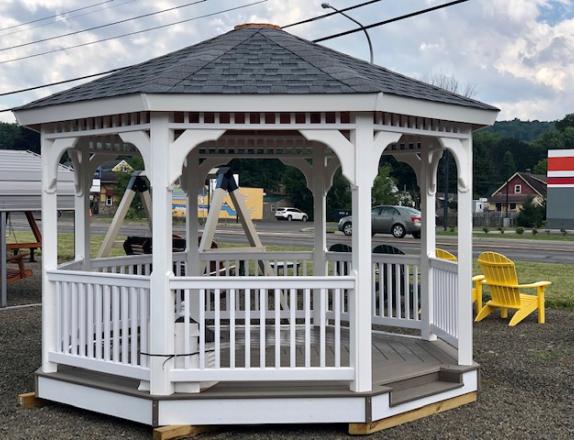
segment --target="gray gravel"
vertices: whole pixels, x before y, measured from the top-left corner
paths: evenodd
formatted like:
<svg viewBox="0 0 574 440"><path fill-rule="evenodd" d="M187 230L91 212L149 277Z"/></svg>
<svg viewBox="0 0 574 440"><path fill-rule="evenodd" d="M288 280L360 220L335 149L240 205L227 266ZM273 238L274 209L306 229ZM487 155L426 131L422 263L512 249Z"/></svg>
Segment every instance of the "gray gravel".
<svg viewBox="0 0 574 440"><path fill-rule="evenodd" d="M493 317L475 325L475 358L481 365L481 391L479 403L474 404L379 433L371 438L406 439L570 439L574 438L574 312L548 310L547 324L540 327L532 316L515 328L509 328L504 321ZM39 307L0 311L0 439L100 439L117 438L134 439L151 438L151 428L54 404L39 409L25 410L16 406L16 394L33 390L33 372L40 364L40 327L41 311ZM347 438L345 425L233 427L200 437L205 439L250 438ZM28 292L24 299L37 300L38 295Z"/></svg>

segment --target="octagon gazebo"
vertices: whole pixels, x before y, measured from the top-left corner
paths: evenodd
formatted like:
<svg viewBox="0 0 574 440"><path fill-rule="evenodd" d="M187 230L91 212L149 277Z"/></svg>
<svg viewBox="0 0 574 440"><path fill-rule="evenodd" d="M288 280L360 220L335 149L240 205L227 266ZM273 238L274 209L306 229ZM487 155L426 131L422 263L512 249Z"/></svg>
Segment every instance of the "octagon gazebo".
<svg viewBox="0 0 574 440"><path fill-rule="evenodd" d="M472 130L494 123L497 109L295 37L272 25L247 24L223 35L20 107L15 112L18 122L41 132L43 169L43 363L37 374L37 397L155 426L281 423L350 423L352 432L368 432L414 418L476 400L479 376L472 354L471 272L472 268ZM211 169L237 158L274 158L301 170L314 197L314 248L312 252L235 252L231 248L198 252L199 222L194 214L187 217L187 251L172 253L171 191L178 181L188 196L188 213L197 213L197 195ZM111 156L141 154L152 189L153 255L91 259L89 253L88 191L95 168ZM371 254L371 189L383 153L412 166L420 188L423 220L420 256ZM458 263L435 258L435 202L437 163L446 148L454 155L458 169ZM351 253L326 252L325 196L339 166L352 188L353 235ZM57 165L65 151L72 157L76 178L76 260L57 265ZM267 270L276 261L296 262L302 271L286 271L280 276ZM404 336L406 328L417 335Z"/></svg>

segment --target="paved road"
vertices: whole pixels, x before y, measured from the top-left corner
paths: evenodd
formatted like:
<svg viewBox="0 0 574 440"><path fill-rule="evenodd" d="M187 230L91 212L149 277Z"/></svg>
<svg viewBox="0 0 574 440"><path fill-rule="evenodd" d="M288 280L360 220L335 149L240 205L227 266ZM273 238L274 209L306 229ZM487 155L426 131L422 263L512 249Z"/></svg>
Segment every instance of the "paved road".
<svg viewBox="0 0 574 440"><path fill-rule="evenodd" d="M561 263L574 263L574 241L555 241L519 239L504 239L493 236L485 237L480 232L480 236L475 236L473 246L474 254L477 255L486 250L490 250L500 252L515 260ZM311 247L313 243L312 223L272 221L257 223L256 227L264 244L269 245L298 246ZM389 235L376 235L373 239L373 245L390 244L397 247L408 254L417 254L420 250L420 241L409 237L402 239L396 239ZM223 243L247 243L239 224L221 224L216 235L216 240ZM147 224L128 224L122 228L122 233L126 235L149 235ZM456 251L456 237L448 236L437 236L437 245L448 250ZM338 232L334 234L328 234L328 245L335 243L342 243L351 244L351 239ZM102 222L95 221L92 225L92 234L104 235L109 225ZM28 230L28 225L24 219L16 217L11 221L16 230ZM60 224L60 232L73 232L73 223L66 219L61 219ZM174 226L174 232L184 234L184 225L177 222Z"/></svg>

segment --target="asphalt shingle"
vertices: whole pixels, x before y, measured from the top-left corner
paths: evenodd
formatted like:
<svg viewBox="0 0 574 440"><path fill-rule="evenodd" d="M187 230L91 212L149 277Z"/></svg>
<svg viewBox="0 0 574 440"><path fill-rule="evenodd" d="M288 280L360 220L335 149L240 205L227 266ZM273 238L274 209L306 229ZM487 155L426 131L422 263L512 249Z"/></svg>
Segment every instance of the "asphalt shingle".
<svg viewBox="0 0 574 440"><path fill-rule="evenodd" d="M110 75L30 103L18 109L26 109L143 93L172 94L219 94L226 95L249 94L355 94L382 93L488 110L497 110L491 106L402 75L297 37L280 29L266 28L241 28L177 51L128 68Z"/></svg>

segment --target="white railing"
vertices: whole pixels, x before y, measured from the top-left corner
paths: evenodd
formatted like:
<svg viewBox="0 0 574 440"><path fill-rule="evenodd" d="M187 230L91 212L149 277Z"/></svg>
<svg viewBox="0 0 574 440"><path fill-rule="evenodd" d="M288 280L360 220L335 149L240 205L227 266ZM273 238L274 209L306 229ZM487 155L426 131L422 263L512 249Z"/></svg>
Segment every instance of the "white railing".
<svg viewBox="0 0 574 440"><path fill-rule="evenodd" d="M453 346L457 346L458 342L458 271L457 264L454 262L433 258L429 258L430 272L429 276L432 283L433 301L431 329L438 336Z"/></svg>
<svg viewBox="0 0 574 440"><path fill-rule="evenodd" d="M110 257L94 259L90 261L90 267L93 272L123 274L147 276L151 274L152 262L152 255L129 255L131 256Z"/></svg>
<svg viewBox="0 0 574 440"><path fill-rule="evenodd" d="M312 274L312 262L313 254L310 252L278 252L256 251L247 250L237 251L232 248L209 251L200 254L200 259L207 266L206 275L211 276L305 276Z"/></svg>
<svg viewBox="0 0 574 440"><path fill-rule="evenodd" d="M421 325L421 318L420 257L416 255L373 254L372 259L373 268L372 273L372 291L373 313L372 320L373 324L420 329Z"/></svg>
<svg viewBox="0 0 574 440"><path fill-rule="evenodd" d="M51 362L122 376L145 380L149 380L148 361L144 353L148 353L149 331L149 278L142 276L58 270L48 272L48 281L55 284L57 301L56 338L55 350L48 355Z"/></svg>
<svg viewBox="0 0 574 440"><path fill-rule="evenodd" d="M180 313L184 328L182 333L184 340L176 343L186 355L184 365L171 371L171 381L178 382L268 380L353 380L353 371L349 363L349 330L343 320L343 291L351 296L355 285L354 277L249 277L236 278L216 277L174 277L169 284L176 297L182 295ZM198 305L197 312L192 314L192 303Z"/></svg>

